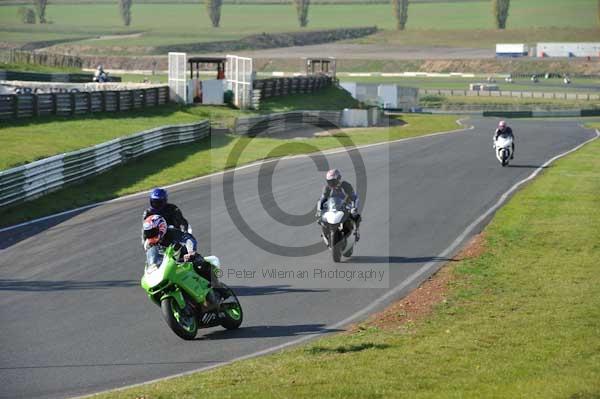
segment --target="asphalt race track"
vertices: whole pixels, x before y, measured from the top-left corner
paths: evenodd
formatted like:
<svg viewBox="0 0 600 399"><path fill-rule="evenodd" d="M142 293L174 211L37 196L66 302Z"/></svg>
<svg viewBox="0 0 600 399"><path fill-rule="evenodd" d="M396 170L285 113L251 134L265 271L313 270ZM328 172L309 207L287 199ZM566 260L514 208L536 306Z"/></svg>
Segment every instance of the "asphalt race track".
<svg viewBox="0 0 600 399"><path fill-rule="evenodd" d="M349 262L333 265L329 251L299 257L291 247L316 244L320 236L317 225L287 226L308 220L287 215L311 214L325 179L311 158L303 156L266 165L275 166L271 193L269 179L259 179L259 167L248 167L236 173L233 186L238 210L251 230L280 247L257 246L248 239L252 234L237 228L230 216L233 204L224 198L222 174L171 188L170 200L180 206L192 224L203 254L212 253L221 257L223 268L250 272L265 268L321 269L367 268L387 273L389 288L330 288L331 281L283 283L267 279L225 278L236 288L246 316L241 329L231 332L219 328L200 330L197 341L183 341L170 331L161 316L159 308L150 302L139 285L144 259L139 236L142 212L147 202L145 195L129 198L0 233L0 320L2 327L0 353L0 398L55 398L89 394L214 365L300 339L337 330L341 323L400 285L386 300L375 302L378 308L410 291L450 256L439 256L478 218L500 199L501 195L550 159L595 136L595 132L581 128L576 120L511 120L517 139L516 157L511 166L502 169L491 150L491 136L498 119L473 119L474 129L364 148L357 153L364 163L367 192L363 213L362 238ZM339 167L353 184L357 179L348 154L342 152L326 155L329 165ZM278 222L266 212L263 202L272 214L279 208ZM489 216L464 238L479 232Z"/></svg>

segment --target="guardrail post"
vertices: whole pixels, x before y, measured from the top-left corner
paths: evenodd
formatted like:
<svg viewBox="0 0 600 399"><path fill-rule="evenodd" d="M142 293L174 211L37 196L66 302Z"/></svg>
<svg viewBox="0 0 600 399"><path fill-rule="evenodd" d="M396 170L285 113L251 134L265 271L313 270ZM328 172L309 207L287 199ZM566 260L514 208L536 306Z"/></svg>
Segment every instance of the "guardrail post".
<svg viewBox="0 0 600 399"><path fill-rule="evenodd" d="M53 115L57 115L57 107L58 109L57 101L57 97L56 93L51 93L52 103L52 108L51 112Z"/></svg>
<svg viewBox="0 0 600 399"><path fill-rule="evenodd" d="M32 106L33 116L39 116L39 105L38 96L35 94L33 94L32 97Z"/></svg>
<svg viewBox="0 0 600 399"><path fill-rule="evenodd" d="M14 95L12 96L13 100L13 114L15 119L18 118L19 113L18 106L19 101L18 99L18 95Z"/></svg>
<svg viewBox="0 0 600 399"><path fill-rule="evenodd" d="M159 89L158 87L154 89L155 91L155 101L154 105L157 106L159 105Z"/></svg>
<svg viewBox="0 0 600 399"><path fill-rule="evenodd" d="M76 107L75 93L71 92L70 95L71 115L75 115Z"/></svg>
<svg viewBox="0 0 600 399"><path fill-rule="evenodd" d="M114 94L115 92L116 110L117 112L121 111L121 105L120 96L120 92L118 91L113 91Z"/></svg>
<svg viewBox="0 0 600 399"><path fill-rule="evenodd" d="M146 108L147 106L147 89L142 89L142 108Z"/></svg>
<svg viewBox="0 0 600 399"><path fill-rule="evenodd" d="M87 97L87 109L88 113L92 113L92 103L91 92L87 92L86 99Z"/></svg>
<svg viewBox="0 0 600 399"><path fill-rule="evenodd" d="M101 112L106 112L106 91L102 90L101 93Z"/></svg>

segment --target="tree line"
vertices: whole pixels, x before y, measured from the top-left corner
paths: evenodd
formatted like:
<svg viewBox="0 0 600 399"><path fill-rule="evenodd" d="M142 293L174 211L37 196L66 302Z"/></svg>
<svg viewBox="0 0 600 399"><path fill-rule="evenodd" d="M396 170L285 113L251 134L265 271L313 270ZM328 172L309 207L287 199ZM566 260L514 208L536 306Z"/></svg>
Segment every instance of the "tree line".
<svg viewBox="0 0 600 399"><path fill-rule="evenodd" d="M36 13L40 24L46 23L45 12L48 0L33 0L34 10L21 7L18 12L24 23L35 23L36 17ZM493 14L496 28L501 29L505 29L509 14L510 0L491 0ZM396 26L398 30L404 30L408 19L409 0L390 0L392 5L393 11L396 21ZM220 26L221 16L221 9L223 4L223 0L205 0L205 4L212 26L216 28ZM310 4L310 0L293 0L294 6L296 10L299 26L305 28L308 24L308 13ZM131 9L133 0L117 0L121 17L124 25L128 27L131 23L132 17ZM600 0L598 0L598 21L600 25Z"/></svg>

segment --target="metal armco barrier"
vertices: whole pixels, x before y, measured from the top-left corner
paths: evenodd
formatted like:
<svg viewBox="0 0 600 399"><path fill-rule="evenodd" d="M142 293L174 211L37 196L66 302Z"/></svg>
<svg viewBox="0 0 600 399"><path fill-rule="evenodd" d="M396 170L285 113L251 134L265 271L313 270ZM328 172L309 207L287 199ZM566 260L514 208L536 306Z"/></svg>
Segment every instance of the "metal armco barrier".
<svg viewBox="0 0 600 399"><path fill-rule="evenodd" d="M153 87L155 88L109 91L82 92L72 93L28 94L16 95L0 95L0 120L4 120L49 115L67 116L99 112L116 112L137 109L166 104L169 99L169 91L168 86Z"/></svg>
<svg viewBox="0 0 600 399"><path fill-rule="evenodd" d="M202 121L197 123L181 125L166 126L141 132L134 135L117 139L88 148L47 158L18 167L0 172L0 206L31 199L61 188L67 184L79 181L89 176L98 174L142 155L168 146L195 141L210 136L210 121Z"/></svg>
<svg viewBox="0 0 600 399"><path fill-rule="evenodd" d="M290 111L292 112L270 114L262 116L242 118L236 119L234 132L239 135L255 136L258 135L270 135L284 132L289 129L300 125L304 125L320 127L341 127L341 111Z"/></svg>
<svg viewBox="0 0 600 399"><path fill-rule="evenodd" d="M528 98L560 99L573 100L600 100L600 95L592 92L586 93L551 92L531 91L477 91L454 89L419 89L419 95L432 95L455 96L484 97L505 97Z"/></svg>
<svg viewBox="0 0 600 399"><path fill-rule="evenodd" d="M483 111L482 114L485 117L496 117L519 118L544 117L567 117L600 116L600 109L585 109L581 110L577 109L564 109L562 110L540 110L518 111L509 111L501 110Z"/></svg>

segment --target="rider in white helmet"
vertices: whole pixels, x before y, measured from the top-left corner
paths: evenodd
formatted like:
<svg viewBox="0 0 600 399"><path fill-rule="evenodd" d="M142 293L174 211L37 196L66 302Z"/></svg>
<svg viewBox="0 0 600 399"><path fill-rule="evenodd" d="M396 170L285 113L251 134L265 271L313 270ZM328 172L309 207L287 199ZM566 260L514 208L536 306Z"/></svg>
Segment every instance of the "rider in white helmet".
<svg viewBox="0 0 600 399"><path fill-rule="evenodd" d="M511 137L512 139L512 147L511 156L510 160L514 158L515 146L514 141L515 143L515 138L512 129L508 126L504 120L501 120L498 125L498 127L495 132L494 137L493 139L495 143L499 136L507 137Z"/></svg>
<svg viewBox="0 0 600 399"><path fill-rule="evenodd" d="M340 196L350 205L350 217L355 225L355 234L357 242L360 239L359 226L362 219L360 214L358 213L359 203L359 199L352 186L348 181L342 181L342 176L338 169L332 169L327 172L326 177L327 184L323 188L322 194L317 204L317 218L320 218L324 203L332 196Z"/></svg>

